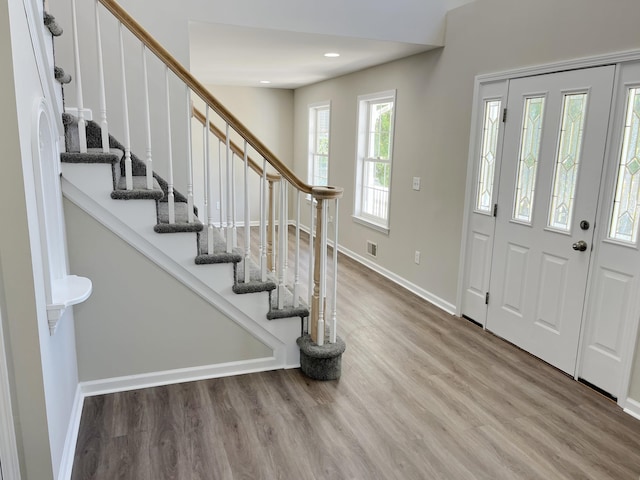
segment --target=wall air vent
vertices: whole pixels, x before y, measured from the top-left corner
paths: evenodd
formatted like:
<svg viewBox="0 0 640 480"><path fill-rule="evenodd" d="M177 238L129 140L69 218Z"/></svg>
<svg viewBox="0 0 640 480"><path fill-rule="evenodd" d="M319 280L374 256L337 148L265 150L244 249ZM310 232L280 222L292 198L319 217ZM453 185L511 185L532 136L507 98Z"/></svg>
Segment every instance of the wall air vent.
<svg viewBox="0 0 640 480"><path fill-rule="evenodd" d="M370 241L367 241L367 253L372 256L375 257L377 256L377 244Z"/></svg>

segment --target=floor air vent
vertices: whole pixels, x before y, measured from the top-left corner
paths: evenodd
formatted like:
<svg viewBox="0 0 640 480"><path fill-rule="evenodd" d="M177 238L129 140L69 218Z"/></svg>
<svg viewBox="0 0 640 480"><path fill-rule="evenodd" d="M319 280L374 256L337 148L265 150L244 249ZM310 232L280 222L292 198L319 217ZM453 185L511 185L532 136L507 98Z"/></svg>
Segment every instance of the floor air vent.
<svg viewBox="0 0 640 480"><path fill-rule="evenodd" d="M367 241L367 253L372 256L375 257L377 256L377 244L370 241Z"/></svg>

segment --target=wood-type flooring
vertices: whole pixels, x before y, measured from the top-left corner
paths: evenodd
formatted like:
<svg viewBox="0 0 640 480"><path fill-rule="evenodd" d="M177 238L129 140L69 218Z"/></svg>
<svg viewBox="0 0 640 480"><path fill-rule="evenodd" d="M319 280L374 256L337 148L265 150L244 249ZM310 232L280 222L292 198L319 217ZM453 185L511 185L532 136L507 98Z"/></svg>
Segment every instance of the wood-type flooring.
<svg viewBox="0 0 640 480"><path fill-rule="evenodd" d="M340 254L339 334L347 343L341 380L321 383L307 379L299 370L283 370L208 380L91 397L85 399L73 470L73 480L247 479L336 480L414 479L559 480L565 479L632 480L640 479L640 421L624 413L616 404L550 366L463 319L450 315Z"/></svg>

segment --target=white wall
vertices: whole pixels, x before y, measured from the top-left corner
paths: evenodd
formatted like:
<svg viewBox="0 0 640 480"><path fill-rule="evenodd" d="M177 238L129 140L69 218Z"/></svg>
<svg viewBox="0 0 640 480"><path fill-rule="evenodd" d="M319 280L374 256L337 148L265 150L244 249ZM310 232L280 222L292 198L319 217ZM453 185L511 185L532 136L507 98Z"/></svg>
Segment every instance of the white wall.
<svg viewBox="0 0 640 480"><path fill-rule="evenodd" d="M4 37L0 44L5 66L0 77L4 121L0 136L4 151L3 173L0 179L0 217L5 226L0 237L1 274L3 278L5 307L3 314L6 347L9 355L14 401L13 405L20 453L23 479L57 478L78 382L75 349L73 315L70 309L59 322L59 330L50 337L46 312L45 283L43 272L32 160L32 115L34 100L43 96L42 86L33 52L22 0L11 0L0 7L1 32Z"/></svg>
<svg viewBox="0 0 640 480"><path fill-rule="evenodd" d="M231 320L69 201L65 201L70 262L73 271L92 279L95 291L86 302L76 307L77 350L80 381L87 381L192 367L205 366L272 356L272 351Z"/></svg>

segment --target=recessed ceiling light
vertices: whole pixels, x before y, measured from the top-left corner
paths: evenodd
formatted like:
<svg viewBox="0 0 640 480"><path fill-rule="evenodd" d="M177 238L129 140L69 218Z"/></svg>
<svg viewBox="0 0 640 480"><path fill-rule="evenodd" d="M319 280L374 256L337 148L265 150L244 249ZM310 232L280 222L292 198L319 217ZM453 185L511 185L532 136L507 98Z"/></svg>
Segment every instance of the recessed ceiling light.
<svg viewBox="0 0 640 480"><path fill-rule="evenodd" d="M269 84L272 82L268 80L261 80L260 83L263 84Z"/></svg>
<svg viewBox="0 0 640 480"><path fill-rule="evenodd" d="M324 56L330 58L335 58L340 56L340 54L335 52L327 52L329 53L325 53Z"/></svg>

